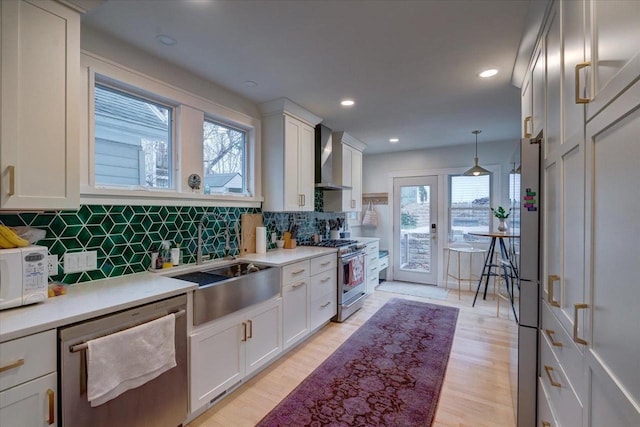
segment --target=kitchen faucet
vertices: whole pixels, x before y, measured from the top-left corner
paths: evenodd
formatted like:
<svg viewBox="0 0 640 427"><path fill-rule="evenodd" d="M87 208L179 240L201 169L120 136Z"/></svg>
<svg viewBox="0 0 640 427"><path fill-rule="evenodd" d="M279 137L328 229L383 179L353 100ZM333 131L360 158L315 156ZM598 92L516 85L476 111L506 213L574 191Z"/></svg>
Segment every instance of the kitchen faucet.
<svg viewBox="0 0 640 427"><path fill-rule="evenodd" d="M237 258L230 253L231 248L229 243L230 237L229 229L226 223L226 219L220 215L215 213L204 213L201 217L198 223L197 240L197 253L196 264L200 266L203 262L203 257L202 253L203 241L202 236L205 222L208 218L212 218L219 221L225 222L224 230L225 234L225 248L224 259L233 259Z"/></svg>

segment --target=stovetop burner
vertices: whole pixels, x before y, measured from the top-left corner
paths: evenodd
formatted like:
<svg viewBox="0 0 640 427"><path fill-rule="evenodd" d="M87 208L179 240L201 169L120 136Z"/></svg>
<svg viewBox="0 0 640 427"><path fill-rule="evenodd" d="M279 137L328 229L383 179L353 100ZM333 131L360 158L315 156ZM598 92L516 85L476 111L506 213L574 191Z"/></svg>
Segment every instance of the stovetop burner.
<svg viewBox="0 0 640 427"><path fill-rule="evenodd" d="M339 247L355 245L359 242L355 240L335 239L330 239L328 240L324 240L320 242L315 243L311 242L304 244L307 246L334 247Z"/></svg>

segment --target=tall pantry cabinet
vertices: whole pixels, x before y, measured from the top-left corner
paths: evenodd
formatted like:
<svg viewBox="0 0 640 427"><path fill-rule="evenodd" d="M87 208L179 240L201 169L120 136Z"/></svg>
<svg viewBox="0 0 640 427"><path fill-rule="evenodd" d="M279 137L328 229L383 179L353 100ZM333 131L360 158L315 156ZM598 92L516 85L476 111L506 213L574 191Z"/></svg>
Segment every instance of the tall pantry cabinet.
<svg viewBox="0 0 640 427"><path fill-rule="evenodd" d="M0 79L1 83L0 98L0 209L22 210L27 209L60 209L77 208L79 203L79 123L80 59L80 13L52 0L0 1Z"/></svg>
<svg viewBox="0 0 640 427"><path fill-rule="evenodd" d="M640 297L637 278L640 274L640 247L637 243L640 227L635 212L640 212L640 202L633 192L639 181L640 136L640 1L567 0L552 2L523 87L523 137L536 136L542 130L542 222L542 282L539 359L538 426L640 426L640 335L637 330L640 314L635 306Z"/></svg>

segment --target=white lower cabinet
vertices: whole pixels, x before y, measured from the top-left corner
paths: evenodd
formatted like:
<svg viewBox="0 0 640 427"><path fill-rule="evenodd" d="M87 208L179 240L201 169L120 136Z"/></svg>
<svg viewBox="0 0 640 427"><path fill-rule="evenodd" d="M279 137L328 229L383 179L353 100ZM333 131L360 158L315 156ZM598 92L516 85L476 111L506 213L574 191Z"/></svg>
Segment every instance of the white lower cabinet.
<svg viewBox="0 0 640 427"><path fill-rule="evenodd" d="M310 330L313 331L328 321L337 314L337 258L335 254L325 255L311 260L310 295Z"/></svg>
<svg viewBox="0 0 640 427"><path fill-rule="evenodd" d="M374 292L376 287L379 283L379 242L377 241L367 243L365 250L366 252L365 264L366 276L365 275L366 291L368 295Z"/></svg>
<svg viewBox="0 0 640 427"><path fill-rule="evenodd" d="M222 319L200 327L190 335L191 369L190 396L190 410L193 412L214 400L230 388L277 356L282 350L281 324L282 298L276 298L250 309L227 316Z"/></svg>
<svg viewBox="0 0 640 427"><path fill-rule="evenodd" d="M57 423L56 331L52 330L9 341L0 344L0 425L5 426L36 427L53 425Z"/></svg>
<svg viewBox="0 0 640 427"><path fill-rule="evenodd" d="M303 339L310 332L310 319L309 314L310 310L309 277L310 265L308 260L296 263L283 267L283 326L284 346L285 350Z"/></svg>
<svg viewBox="0 0 640 427"><path fill-rule="evenodd" d="M57 407L56 403L57 393L57 373L52 373L45 376L25 383L0 393L0 425L5 426L34 427L54 425L57 421Z"/></svg>

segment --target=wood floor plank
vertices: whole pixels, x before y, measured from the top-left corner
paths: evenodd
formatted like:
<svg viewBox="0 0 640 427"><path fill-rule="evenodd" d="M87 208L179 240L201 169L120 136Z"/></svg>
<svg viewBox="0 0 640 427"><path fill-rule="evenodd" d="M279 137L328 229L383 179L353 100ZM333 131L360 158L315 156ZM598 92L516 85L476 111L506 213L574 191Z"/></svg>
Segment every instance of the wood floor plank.
<svg viewBox="0 0 640 427"><path fill-rule="evenodd" d="M457 307L460 311L451 353L433 426L438 427L494 426L509 427L515 426L513 377L517 340L517 325L501 312L501 318L496 318L496 302L489 295L485 301L479 298L476 307L471 308L474 292L463 292L461 301L457 296L457 292L450 292L446 301L377 291L365 300L365 307L342 324L330 323L304 342L249 380L220 402L189 424L190 427L253 426L282 400L388 300L395 297Z"/></svg>

